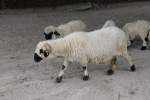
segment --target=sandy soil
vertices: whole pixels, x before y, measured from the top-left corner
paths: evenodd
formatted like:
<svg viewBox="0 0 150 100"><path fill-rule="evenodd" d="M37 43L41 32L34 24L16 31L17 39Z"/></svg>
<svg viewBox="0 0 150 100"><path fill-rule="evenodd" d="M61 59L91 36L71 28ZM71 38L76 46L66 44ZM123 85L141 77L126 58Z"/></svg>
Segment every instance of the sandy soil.
<svg viewBox="0 0 150 100"><path fill-rule="evenodd" d="M55 79L60 69L62 63L62 59L58 58L54 59L48 59L44 61L39 64L34 63L33 59L33 55L35 47L38 41L44 40L43 35L43 28L46 26L51 24L56 25L75 19L80 19L84 21L88 26L90 30L100 28L107 19L112 19L116 21L117 25L121 27L124 23L135 20L139 19L143 19L150 20L150 15L149 11L150 7L150 2L140 2L142 3L120 4L115 5L111 5L106 9L92 10L81 12L73 10L82 5L75 5L62 7L55 9L46 8L36 9L4 10L0 11L0 100L149 100L150 96L150 61L149 63L150 55L150 50L143 51L139 50L141 42L137 41L129 50L129 54L130 53L137 67L137 72L129 72L129 66L124 59L119 59L118 64L119 67L115 74L111 76L107 76L105 72L108 69L109 65L94 65L90 64L88 68L90 75L90 81L82 81L82 77L81 66L76 63L71 64L66 72L64 81L59 84L55 83Z"/></svg>

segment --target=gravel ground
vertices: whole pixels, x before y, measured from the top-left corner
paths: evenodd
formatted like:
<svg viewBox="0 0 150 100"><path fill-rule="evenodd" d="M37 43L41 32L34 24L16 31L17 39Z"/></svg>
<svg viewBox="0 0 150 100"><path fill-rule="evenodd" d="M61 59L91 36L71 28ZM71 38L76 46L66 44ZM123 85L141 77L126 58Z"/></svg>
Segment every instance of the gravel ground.
<svg viewBox="0 0 150 100"><path fill-rule="evenodd" d="M34 63L33 58L34 50L36 45L38 41L44 40L43 34L43 30L45 26L50 25L58 25L74 19L80 19L84 21L87 25L89 31L100 28L104 23L108 19L113 19L117 24L121 28L125 23L139 19L150 20L150 15L149 11L150 7L150 2L139 2L135 3L119 4L110 5L109 8L103 8L98 10L78 11L74 10L77 8L85 4L77 5L65 6L54 9L46 8L34 9L30 8L30 9L9 10L9 9L0 11L0 76L0 100L148 100L150 97L150 69L149 65L150 53L149 48L145 51L141 51L140 48L141 41L137 41L129 50L129 52L133 59L137 67L137 72L129 72L129 66L125 60L121 58L119 59L118 64L119 67L115 74L111 76L107 76L105 72L108 69L109 65L97 65L89 64L88 68L90 75L90 80L86 82L82 81L82 77L81 66L76 63L71 64L66 72L64 81L59 84L55 83L55 79L60 69L63 60L59 58L52 59L48 59L38 64Z"/></svg>

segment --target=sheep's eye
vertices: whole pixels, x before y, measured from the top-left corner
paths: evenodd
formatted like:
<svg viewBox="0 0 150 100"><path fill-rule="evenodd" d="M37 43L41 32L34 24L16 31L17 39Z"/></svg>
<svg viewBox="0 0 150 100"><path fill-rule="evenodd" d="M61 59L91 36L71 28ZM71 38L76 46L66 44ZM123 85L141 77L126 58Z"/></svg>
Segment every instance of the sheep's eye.
<svg viewBox="0 0 150 100"><path fill-rule="evenodd" d="M60 36L60 34L56 31L55 30L54 34Z"/></svg>
<svg viewBox="0 0 150 100"><path fill-rule="evenodd" d="M44 52L43 49L40 49L40 54Z"/></svg>
<svg viewBox="0 0 150 100"><path fill-rule="evenodd" d="M43 52L45 57L48 57L49 53L47 50Z"/></svg>

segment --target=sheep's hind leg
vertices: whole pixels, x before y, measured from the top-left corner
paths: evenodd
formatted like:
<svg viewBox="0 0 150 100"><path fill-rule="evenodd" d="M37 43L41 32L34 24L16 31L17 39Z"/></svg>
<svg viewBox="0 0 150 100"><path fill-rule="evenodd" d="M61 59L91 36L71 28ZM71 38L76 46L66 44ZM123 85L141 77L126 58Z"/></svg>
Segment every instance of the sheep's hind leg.
<svg viewBox="0 0 150 100"><path fill-rule="evenodd" d="M84 71L83 80L85 81L89 80L89 75L87 70L87 66L83 66L83 73Z"/></svg>
<svg viewBox="0 0 150 100"><path fill-rule="evenodd" d="M61 82L63 77L64 73L68 66L68 61L65 60L63 66L62 64L62 68L60 72L59 73L58 77L56 78L56 82L59 83Z"/></svg>
<svg viewBox="0 0 150 100"><path fill-rule="evenodd" d="M142 38L143 43L141 49L142 50L146 50L147 48L148 40L149 39L145 38L146 39Z"/></svg>
<svg viewBox="0 0 150 100"><path fill-rule="evenodd" d="M128 62L130 66L130 69L133 73L136 69L136 68L132 61L130 56L128 54L127 50L126 50L123 55L123 56Z"/></svg>
<svg viewBox="0 0 150 100"><path fill-rule="evenodd" d="M111 63L111 67L107 72L108 75L110 75L114 74L114 70L115 71L117 67L116 63L117 59L116 55L115 57L112 58Z"/></svg>

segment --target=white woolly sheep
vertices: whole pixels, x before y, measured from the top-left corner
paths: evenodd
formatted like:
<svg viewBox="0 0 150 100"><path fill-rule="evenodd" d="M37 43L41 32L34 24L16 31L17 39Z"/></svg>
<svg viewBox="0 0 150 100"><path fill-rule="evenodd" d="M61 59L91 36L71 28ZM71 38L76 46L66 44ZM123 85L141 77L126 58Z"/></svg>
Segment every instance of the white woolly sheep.
<svg viewBox="0 0 150 100"><path fill-rule="evenodd" d="M107 20L103 26L102 28L104 28L112 26L116 26L115 22L112 20Z"/></svg>
<svg viewBox="0 0 150 100"><path fill-rule="evenodd" d="M127 60L130 65L131 71L135 71L135 67L129 55L128 56L127 46L127 42L125 34L122 30L116 27L107 27L109 28L104 28L90 32L76 32L66 36L64 38L60 38L55 40L51 40L43 41L38 43L35 51L34 58L35 62L39 62L43 59L49 57L55 56L56 57L62 57L64 58L64 62L61 70L57 78L56 79L57 82L61 82L64 72L67 68L68 64L68 62L72 62L74 61L78 62L82 65L84 73L83 78L83 80L87 80L89 79L89 75L87 69L87 64L89 63L93 63L97 64L106 63L110 62L112 66L111 67L107 72L109 75L113 74L116 68L116 61L118 56L122 56L123 57Z"/></svg>
<svg viewBox="0 0 150 100"><path fill-rule="evenodd" d="M141 49L141 50L145 50L147 47L147 45L149 41L150 35L149 37L150 27L150 22L143 20L136 20L138 21L133 21L135 22L128 23L123 26L123 30L126 32L128 41L128 46L130 46L133 42L136 36L138 36L142 39L143 43Z"/></svg>
<svg viewBox="0 0 150 100"><path fill-rule="evenodd" d="M49 26L44 29L44 33L45 39L49 40L50 39L55 39L61 37L63 37L73 32L78 31L85 31L86 29L86 25L83 21L79 20L74 20L72 21L71 21L65 24L61 25L60 25L57 27L53 26Z"/></svg>

